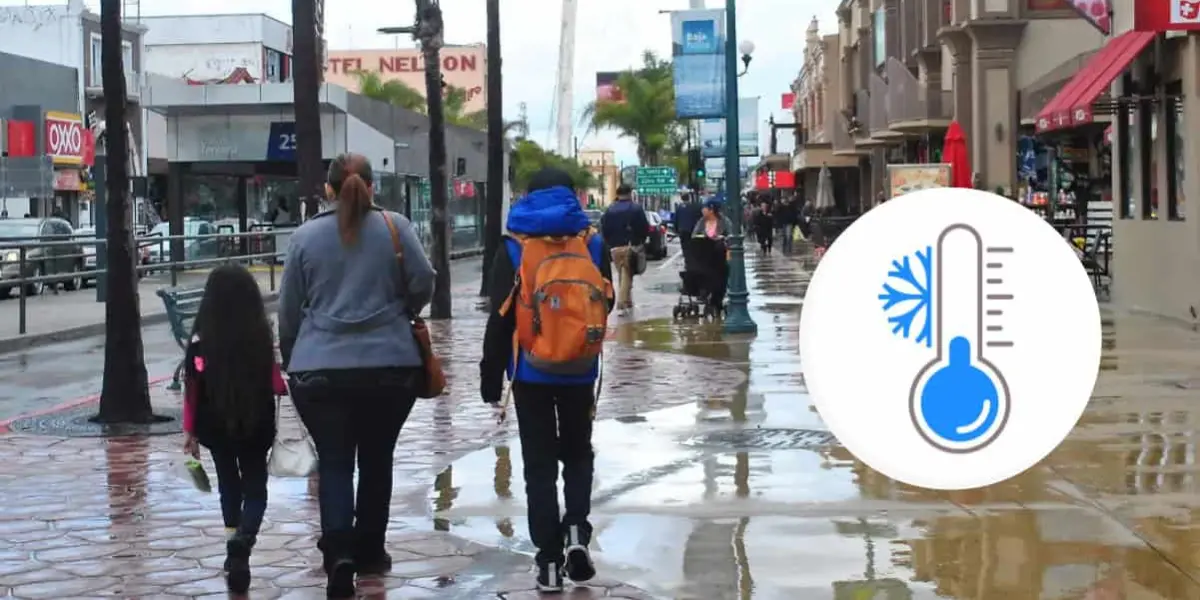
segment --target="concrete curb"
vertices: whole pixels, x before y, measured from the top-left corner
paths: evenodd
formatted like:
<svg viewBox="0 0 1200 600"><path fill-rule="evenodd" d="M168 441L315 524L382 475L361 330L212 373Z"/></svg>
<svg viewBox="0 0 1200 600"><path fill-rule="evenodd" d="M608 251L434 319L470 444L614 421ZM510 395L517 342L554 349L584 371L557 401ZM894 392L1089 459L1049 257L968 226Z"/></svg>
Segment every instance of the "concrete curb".
<svg viewBox="0 0 1200 600"><path fill-rule="evenodd" d="M72 341L105 334L105 322L100 322L54 331L28 334L0 339L0 354L10 353L44 345ZM164 311L142 316L142 326L160 324L167 322L167 316ZM482 248L451 252L451 260L457 260L481 256L483 252ZM278 299L278 291L264 293L264 300L270 309Z"/></svg>

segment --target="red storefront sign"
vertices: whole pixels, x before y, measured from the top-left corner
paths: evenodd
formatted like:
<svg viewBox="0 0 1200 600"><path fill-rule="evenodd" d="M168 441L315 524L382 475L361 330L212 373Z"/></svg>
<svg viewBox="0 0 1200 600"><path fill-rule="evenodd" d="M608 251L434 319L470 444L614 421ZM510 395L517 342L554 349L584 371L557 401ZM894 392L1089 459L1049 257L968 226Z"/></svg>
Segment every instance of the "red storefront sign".
<svg viewBox="0 0 1200 600"><path fill-rule="evenodd" d="M5 122L7 131L3 132L5 136L6 144L5 148L9 157L31 157L36 156L36 140L34 123L29 121L9 120Z"/></svg>
<svg viewBox="0 0 1200 600"><path fill-rule="evenodd" d="M1133 3L1134 17L1134 29L1140 31L1148 31L1155 32L1200 30L1200 0L1138 0Z"/></svg>
<svg viewBox="0 0 1200 600"><path fill-rule="evenodd" d="M95 141L93 132L89 129L85 129L83 132L83 152L82 159L84 165L90 167L94 165L95 159Z"/></svg>
<svg viewBox="0 0 1200 600"><path fill-rule="evenodd" d="M759 190L778 189L794 189L795 183L794 173L787 171L770 171L768 172L760 172L756 175L755 184L755 189Z"/></svg>
<svg viewBox="0 0 1200 600"><path fill-rule="evenodd" d="M45 118L45 155L51 158L54 164L82 164L84 155L84 129L81 115L57 112L47 112Z"/></svg>
<svg viewBox="0 0 1200 600"><path fill-rule="evenodd" d="M784 110L788 110L793 109L795 102L796 94L788 92L790 93L783 93L781 97L781 108Z"/></svg>

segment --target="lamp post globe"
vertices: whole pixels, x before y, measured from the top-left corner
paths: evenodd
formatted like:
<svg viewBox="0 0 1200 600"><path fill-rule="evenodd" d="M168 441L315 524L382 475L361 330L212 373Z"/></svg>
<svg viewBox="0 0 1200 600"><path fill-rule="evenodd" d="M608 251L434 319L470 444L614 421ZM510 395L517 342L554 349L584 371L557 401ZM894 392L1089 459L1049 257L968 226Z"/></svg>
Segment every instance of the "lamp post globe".
<svg viewBox="0 0 1200 600"><path fill-rule="evenodd" d="M726 63L726 83L725 181L726 213L732 224L732 231L727 243L730 253L728 287L728 309L724 322L724 332L734 334L756 334L757 326L748 312L748 294L746 283L743 236L743 210L741 198L739 130L738 115L739 100L738 81L738 62L749 63L745 59L739 60L738 48L747 58L755 47L749 40L743 41L739 48L736 30L736 0L727 0L725 21L726 33L725 59Z"/></svg>

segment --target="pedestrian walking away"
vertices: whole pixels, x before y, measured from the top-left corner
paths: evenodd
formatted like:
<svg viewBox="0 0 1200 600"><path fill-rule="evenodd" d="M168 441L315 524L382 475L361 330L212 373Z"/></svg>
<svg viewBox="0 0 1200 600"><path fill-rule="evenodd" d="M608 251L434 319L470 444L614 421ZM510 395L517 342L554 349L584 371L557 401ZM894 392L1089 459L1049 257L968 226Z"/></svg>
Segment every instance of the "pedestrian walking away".
<svg viewBox="0 0 1200 600"><path fill-rule="evenodd" d="M199 459L199 446L209 449L215 467L222 517L227 532L225 570L229 591L244 594L250 585L250 556L263 520L267 503L267 463L269 450L275 438L275 396L287 393L274 352L274 341L258 283L244 267L232 264L218 267L208 277L185 357L185 391L183 421L185 453Z"/></svg>
<svg viewBox="0 0 1200 600"><path fill-rule="evenodd" d="M422 357L413 335L410 315L419 314L432 298L435 273L411 223L403 216L372 205L373 174L368 160L359 154L345 154L334 159L329 169L326 190L331 209L313 216L292 234L279 299L280 350L297 410L317 449L322 550L329 598L354 597L354 574L375 575L390 571L392 560L385 548L392 493L393 457L397 438L413 406L423 372ZM358 471L357 490L353 484L356 464Z"/></svg>
<svg viewBox="0 0 1200 600"><path fill-rule="evenodd" d="M595 570L588 547L593 533L590 517L594 456L591 440L596 399L594 390L609 312L614 302L606 242L590 229L588 216L580 209L571 176L561 170L545 169L532 178L528 195L511 206L506 227L511 234L496 251L488 291L493 309L487 321L480 366L482 400L501 409L505 375L511 382L522 452L530 534L536 548L537 588L548 593L564 589L564 576L577 584L594 578ZM559 514L558 463L562 462L564 513Z"/></svg>
<svg viewBox="0 0 1200 600"><path fill-rule="evenodd" d="M677 208L675 216L675 224L677 236L680 241L681 252L686 263L689 255L693 232L702 215L702 204L693 196Z"/></svg>
<svg viewBox="0 0 1200 600"><path fill-rule="evenodd" d="M634 274L634 260L644 260L644 254L637 258L632 254L642 252L650 226L643 207L632 200L632 187L622 184L617 189L617 199L605 212L601 222L601 232L604 242L611 250L612 266L617 272L617 308L621 310L631 309L634 305L632 294L632 282Z"/></svg>
<svg viewBox="0 0 1200 600"><path fill-rule="evenodd" d="M774 218L770 203L765 201L760 204L761 207L754 217L754 228L756 231L756 236L761 251L765 254L769 254L773 248Z"/></svg>
<svg viewBox="0 0 1200 600"><path fill-rule="evenodd" d="M797 205L795 199L790 197L785 197L781 201L776 209L774 216L774 223L776 230L776 236L780 242L782 251L786 254L790 254L792 251L795 232L795 228L798 217Z"/></svg>

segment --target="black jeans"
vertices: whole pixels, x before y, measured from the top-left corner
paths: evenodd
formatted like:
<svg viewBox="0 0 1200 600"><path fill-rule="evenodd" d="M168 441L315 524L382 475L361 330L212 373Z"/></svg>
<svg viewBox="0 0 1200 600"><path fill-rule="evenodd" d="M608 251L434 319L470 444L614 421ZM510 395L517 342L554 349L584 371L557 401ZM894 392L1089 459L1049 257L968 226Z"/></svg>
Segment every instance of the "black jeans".
<svg viewBox="0 0 1200 600"><path fill-rule="evenodd" d="M415 402L410 385L414 369L388 368L315 371L292 374L291 391L296 408L317 449L322 548L331 559L352 558L371 561L383 552L390 513L394 451L399 433ZM359 474L357 494L353 486L356 461Z"/></svg>
<svg viewBox="0 0 1200 600"><path fill-rule="evenodd" d="M533 543L539 549L535 558L537 564L562 563L564 559L564 540L568 526L578 526L582 544L589 544L593 528L588 520L590 514L594 464L594 453L591 441L595 400L592 385L550 385L516 382L513 388L521 445L530 532ZM565 513L560 517L558 498L558 462L563 464L562 472Z"/></svg>
<svg viewBox="0 0 1200 600"><path fill-rule="evenodd" d="M262 447L231 447L209 448L214 462L224 527L237 530L234 534L253 544L260 530L266 509L268 496L267 487L268 474L267 469L268 452Z"/></svg>

